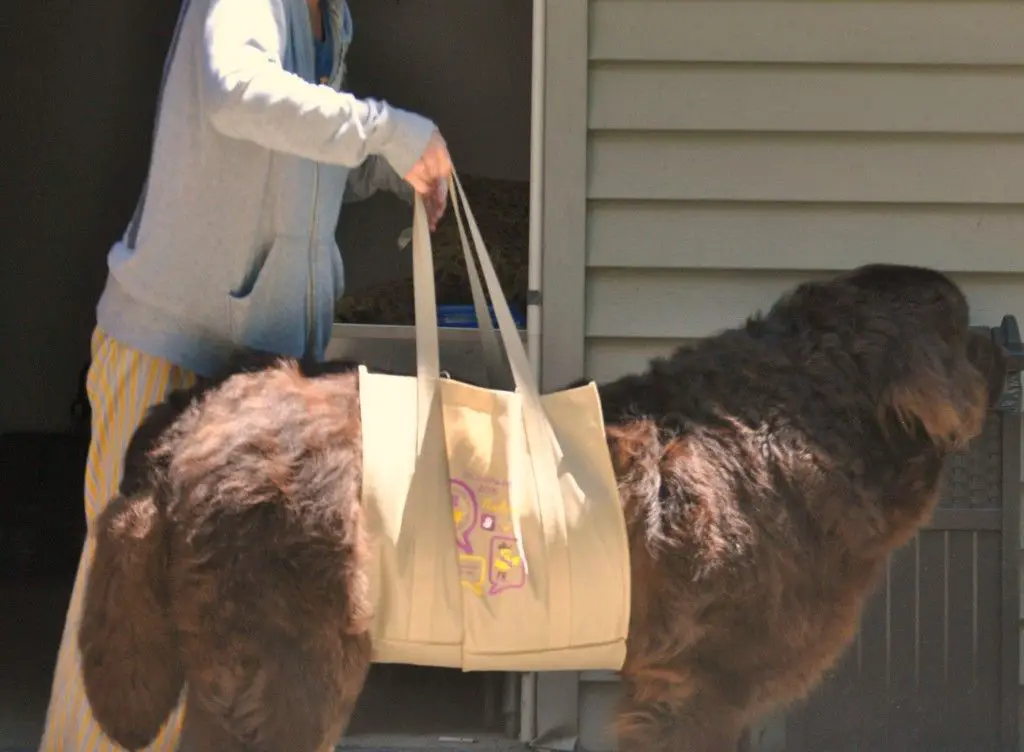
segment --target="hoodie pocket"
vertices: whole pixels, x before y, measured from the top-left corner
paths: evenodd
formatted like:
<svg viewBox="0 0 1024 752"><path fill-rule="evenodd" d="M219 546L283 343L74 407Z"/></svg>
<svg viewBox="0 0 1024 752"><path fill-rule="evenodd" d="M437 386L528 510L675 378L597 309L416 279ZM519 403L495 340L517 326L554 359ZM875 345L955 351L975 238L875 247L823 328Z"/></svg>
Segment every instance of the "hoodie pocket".
<svg viewBox="0 0 1024 752"><path fill-rule="evenodd" d="M279 237L273 241L256 271L247 275L245 283L229 293L227 298L231 336L234 342L240 346L293 357L301 356L305 347L306 323L306 301L308 278L307 250L302 240Z"/></svg>

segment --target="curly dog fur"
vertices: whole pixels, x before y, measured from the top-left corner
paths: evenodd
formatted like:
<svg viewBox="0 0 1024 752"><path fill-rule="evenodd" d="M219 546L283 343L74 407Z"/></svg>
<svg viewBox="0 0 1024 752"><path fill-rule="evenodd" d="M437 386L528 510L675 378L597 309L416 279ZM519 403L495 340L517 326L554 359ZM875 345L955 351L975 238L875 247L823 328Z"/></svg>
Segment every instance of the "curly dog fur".
<svg viewBox="0 0 1024 752"><path fill-rule="evenodd" d="M620 752L723 752L735 750L744 728L767 711L806 695L852 641L863 608L891 552L910 538L928 517L937 499L944 460L976 437L1003 390L1006 356L986 337L968 329L968 304L956 285L939 272L915 267L875 265L795 288L765 314L651 364L647 371L600 387L608 438L631 540L633 600L623 703L617 719ZM184 690L187 704L184 749L312 752L328 748L344 731L370 662L367 548L361 516L361 433L357 374L345 363L311 369L263 358L172 398L152 410L129 446L122 489L99 520L79 639L85 685L95 716L108 735L129 750L153 740Z"/></svg>

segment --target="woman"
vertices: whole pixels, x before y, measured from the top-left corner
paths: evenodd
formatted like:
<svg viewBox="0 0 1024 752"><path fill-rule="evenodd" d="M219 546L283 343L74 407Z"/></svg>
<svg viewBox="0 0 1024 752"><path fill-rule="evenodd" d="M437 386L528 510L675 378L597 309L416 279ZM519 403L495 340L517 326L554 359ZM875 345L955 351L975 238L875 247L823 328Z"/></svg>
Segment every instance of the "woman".
<svg viewBox="0 0 1024 752"><path fill-rule="evenodd" d="M295 357L322 358L330 337L334 306L344 287L342 261L334 237L342 203L386 188L410 200L414 189L424 197L433 228L444 211L451 164L444 140L430 120L374 100L361 100L341 91L346 51L353 32L345 0L185 0L164 69L149 176L127 231L108 253L109 276L98 306L87 385L94 417L85 486L86 516L91 523L117 489L126 444L147 408L173 390L220 369L236 348L247 347ZM119 748L103 736L92 717L81 683L76 636L84 577L91 560L91 543L85 545L58 657L42 746L43 752L114 752ZM174 750L178 742L180 708L150 750Z"/></svg>

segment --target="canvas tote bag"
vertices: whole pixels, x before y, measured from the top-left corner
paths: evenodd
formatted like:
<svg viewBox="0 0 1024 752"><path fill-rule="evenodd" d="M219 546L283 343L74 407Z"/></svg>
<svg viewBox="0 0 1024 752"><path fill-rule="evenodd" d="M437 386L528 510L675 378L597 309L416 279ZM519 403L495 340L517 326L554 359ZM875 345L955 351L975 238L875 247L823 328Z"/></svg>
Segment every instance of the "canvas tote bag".
<svg viewBox="0 0 1024 752"><path fill-rule="evenodd" d="M629 619L630 571L627 535L607 446L598 394L594 384L541 396L505 299L457 174L451 187L489 374L493 380L501 367L500 353L475 264L479 262L498 323L498 335L515 384L514 391L473 386L440 375L431 245L422 203L416 199L413 234L417 377L378 375L359 369L364 459L363 497L375 554L371 585L376 611L373 632L375 661L509 671L619 669L624 659Z"/></svg>

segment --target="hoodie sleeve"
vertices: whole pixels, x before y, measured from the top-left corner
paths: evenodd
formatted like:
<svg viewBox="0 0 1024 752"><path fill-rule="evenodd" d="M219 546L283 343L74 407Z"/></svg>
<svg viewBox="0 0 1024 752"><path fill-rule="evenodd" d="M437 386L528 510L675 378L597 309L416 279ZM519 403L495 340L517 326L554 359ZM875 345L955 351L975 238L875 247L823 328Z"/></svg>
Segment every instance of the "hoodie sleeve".
<svg viewBox="0 0 1024 752"><path fill-rule="evenodd" d="M282 0L210 0L199 52L201 56L201 94L206 112L216 130L230 137L252 141L264 147L329 164L356 167L372 155L381 155L400 177L408 173L421 156L435 127L430 120L374 99L359 99L350 94L313 84L283 69L282 62L288 32Z"/></svg>
<svg viewBox="0 0 1024 752"><path fill-rule="evenodd" d="M378 191L383 190L393 193L403 200L411 204L413 200L414 194L411 185L398 175L388 162L379 156L372 155L358 167L351 169L348 175L346 190L344 197L345 203L352 203L368 199Z"/></svg>

